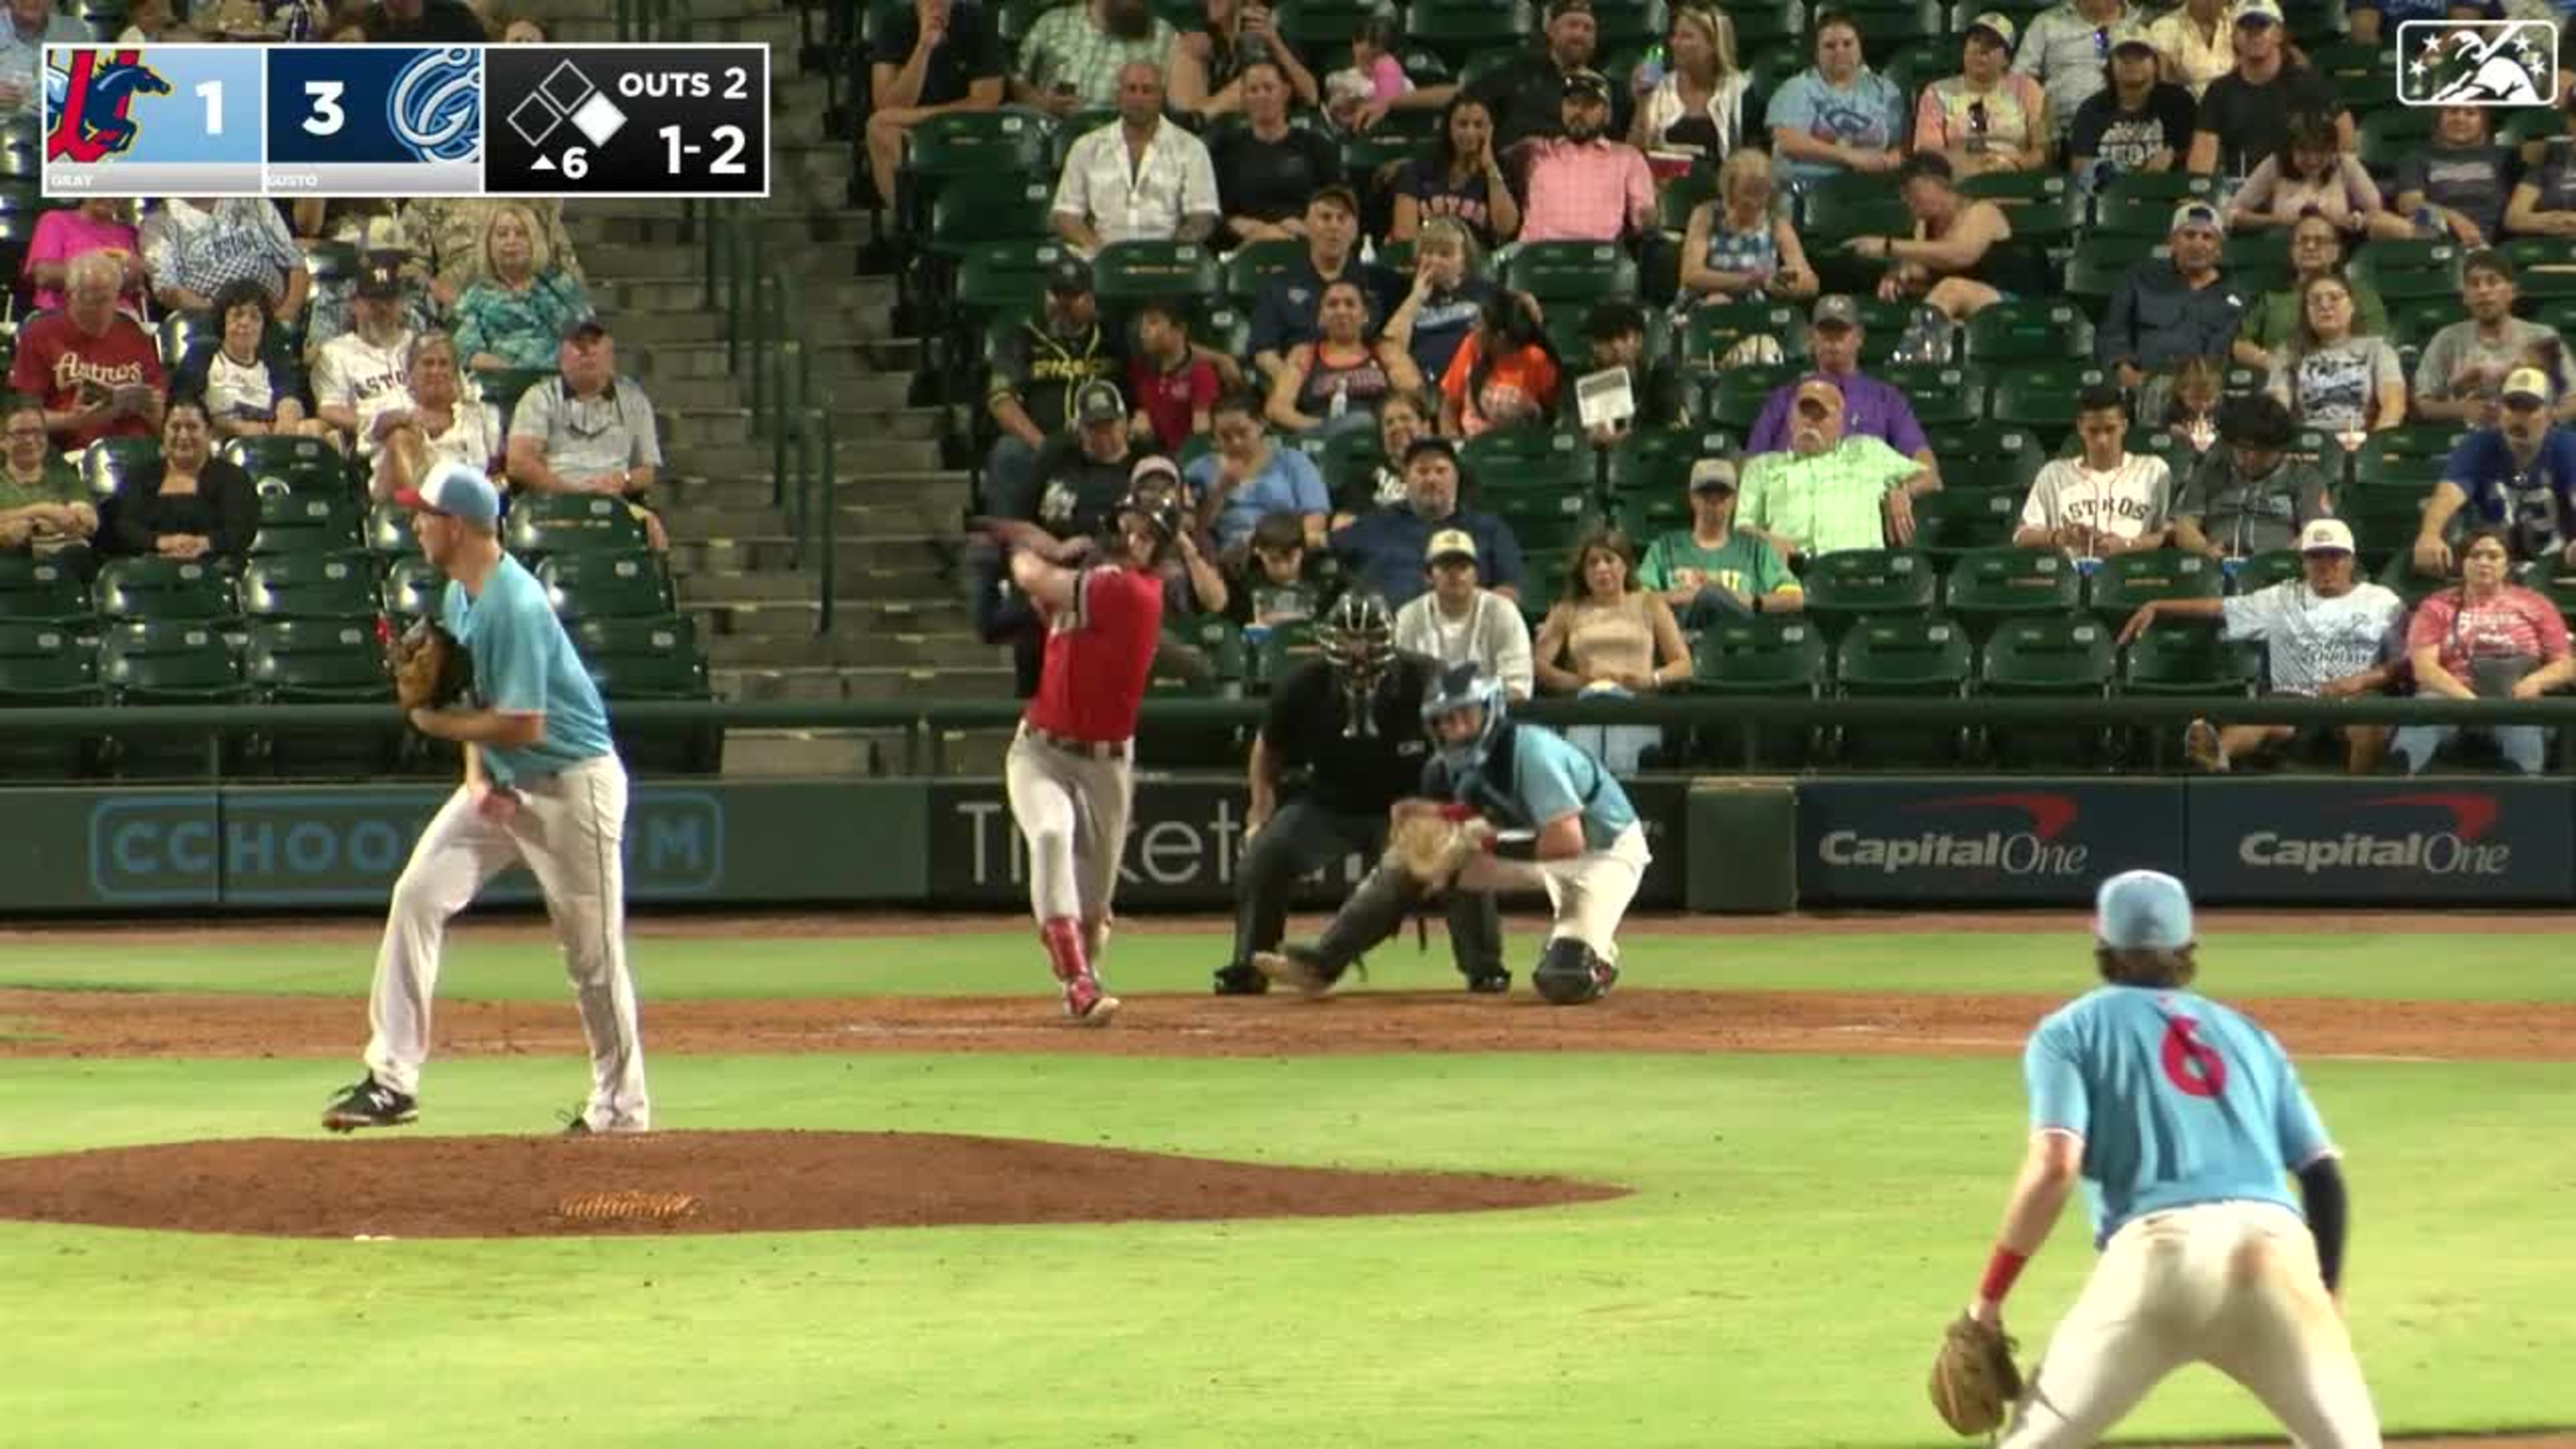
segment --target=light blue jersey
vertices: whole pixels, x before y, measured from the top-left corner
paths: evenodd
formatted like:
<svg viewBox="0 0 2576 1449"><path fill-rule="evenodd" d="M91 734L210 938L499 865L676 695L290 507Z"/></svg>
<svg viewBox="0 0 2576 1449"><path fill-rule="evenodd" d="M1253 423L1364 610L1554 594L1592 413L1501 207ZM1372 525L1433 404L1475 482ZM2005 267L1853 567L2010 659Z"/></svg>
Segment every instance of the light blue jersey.
<svg viewBox="0 0 2576 1449"><path fill-rule="evenodd" d="M1426 792L1474 805L1500 829L1534 829L1574 811L1580 813L1586 850L1604 850L1638 819L1629 798L1611 773L1583 750L1545 727L1516 722L1507 725L1483 764L1459 780L1448 780L1446 766L1436 759L1426 769Z"/></svg>
<svg viewBox="0 0 2576 1449"><path fill-rule="evenodd" d="M2284 1178L2335 1150L2286 1053L2270 1034L2233 1010L2188 991L2105 985L2045 1018L2028 1042L2024 1062L2033 1131L2057 1129L2082 1137L2084 1178L2098 1247L2136 1216L2200 1203L2252 1200L2300 1209Z"/></svg>
<svg viewBox="0 0 2576 1449"><path fill-rule="evenodd" d="M468 649L474 668L474 696L484 707L506 713L543 713L544 737L531 749L480 748L488 774L503 786L546 776L613 751L603 704L585 665L547 602L542 585L517 560L505 555L486 580L480 598L470 597L460 584L450 580L441 605L441 623Z"/></svg>

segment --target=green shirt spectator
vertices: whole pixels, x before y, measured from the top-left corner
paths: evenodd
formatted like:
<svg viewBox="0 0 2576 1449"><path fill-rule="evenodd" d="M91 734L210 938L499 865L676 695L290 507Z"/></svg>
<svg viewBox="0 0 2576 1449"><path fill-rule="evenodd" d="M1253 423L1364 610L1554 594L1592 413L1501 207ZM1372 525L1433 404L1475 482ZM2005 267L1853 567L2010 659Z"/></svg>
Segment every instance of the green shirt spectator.
<svg viewBox="0 0 2576 1449"><path fill-rule="evenodd" d="M77 469L64 457L51 451L40 407L19 404L6 413L5 450L0 450L0 550L30 549L42 557L88 539L97 529L97 516Z"/></svg>
<svg viewBox="0 0 2576 1449"><path fill-rule="evenodd" d="M1705 628L1723 618L1743 614L1795 610L1803 604L1802 588L1776 549L1765 540L1733 531L1737 492L1735 464L1725 459L1704 459L1695 464L1689 479L1693 526L1664 533L1649 544L1637 570L1641 586L1662 594L1686 628Z"/></svg>
<svg viewBox="0 0 2576 1449"><path fill-rule="evenodd" d="M1739 518L1742 528L1770 539L1786 554L1811 556L1849 549L1873 549L1886 546L1889 494L1899 492L1924 467L1875 437L1843 435L1841 393L1830 382L1813 378L1799 384L1793 407L1789 451L1757 454L1744 469Z"/></svg>

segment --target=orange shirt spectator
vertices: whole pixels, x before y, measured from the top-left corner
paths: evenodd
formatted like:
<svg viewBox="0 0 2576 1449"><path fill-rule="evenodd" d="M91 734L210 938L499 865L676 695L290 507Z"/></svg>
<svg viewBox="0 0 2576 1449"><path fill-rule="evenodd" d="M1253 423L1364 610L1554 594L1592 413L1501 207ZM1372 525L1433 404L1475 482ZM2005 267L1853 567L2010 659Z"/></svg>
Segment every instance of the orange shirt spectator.
<svg viewBox="0 0 2576 1449"><path fill-rule="evenodd" d="M1473 438L1494 427L1515 425L1551 415L1555 409L1561 368L1547 348L1524 295L1505 293L1489 301L1475 330L1460 346L1440 382L1443 433Z"/></svg>

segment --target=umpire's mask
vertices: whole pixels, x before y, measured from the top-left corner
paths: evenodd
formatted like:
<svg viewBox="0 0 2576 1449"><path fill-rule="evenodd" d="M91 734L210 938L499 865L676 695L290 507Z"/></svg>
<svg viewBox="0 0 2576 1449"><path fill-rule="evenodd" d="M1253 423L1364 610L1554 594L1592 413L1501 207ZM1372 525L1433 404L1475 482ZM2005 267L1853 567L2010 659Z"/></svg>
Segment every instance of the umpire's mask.
<svg viewBox="0 0 2576 1449"><path fill-rule="evenodd" d="M1372 703L1378 687L1388 675L1394 655L1392 614L1381 595L1356 590L1341 597L1329 611L1315 634L1323 656L1340 681L1348 710L1344 732L1346 737L1373 737L1378 733Z"/></svg>

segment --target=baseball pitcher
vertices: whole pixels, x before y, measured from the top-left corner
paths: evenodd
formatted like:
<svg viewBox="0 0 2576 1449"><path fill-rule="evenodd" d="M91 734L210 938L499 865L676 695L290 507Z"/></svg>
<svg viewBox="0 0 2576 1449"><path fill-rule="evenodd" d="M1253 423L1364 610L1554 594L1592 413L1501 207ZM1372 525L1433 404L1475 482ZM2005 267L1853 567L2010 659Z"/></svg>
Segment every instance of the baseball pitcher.
<svg viewBox="0 0 2576 1449"><path fill-rule="evenodd" d="M1952 1324L1931 1379L1936 1407L1960 1433L1989 1432L2011 1407L2004 1449L2092 1446L2172 1371L2204 1361L2248 1388L2305 1449L2376 1449L2382 1438L2343 1320L2338 1293L2348 1204L2335 1150L2289 1059L2271 1035L2237 1012L2187 990L2196 972L2192 907L2182 882L2158 872L2132 871L2108 879L2097 894L2096 962L2105 984L2042 1021L2024 1052L2033 1136L1985 1274L1968 1311ZM2026 1388L2019 1387L2001 1327L2001 1304L2025 1262L2046 1239L2080 1175L2088 1189L2100 1261ZM2306 1215L2284 1184L2295 1173Z"/></svg>
<svg viewBox="0 0 2576 1449"><path fill-rule="evenodd" d="M1386 869L1412 876L1411 890L1542 891L1552 904L1555 922L1530 981L1541 998L1560 1006L1595 1001L1617 981L1615 933L1651 859L1639 819L1620 785L1597 760L1550 730L1508 721L1502 684L1469 661L1441 669L1420 711L1436 753L1423 770L1421 796L1394 804ZM1353 960L1347 919L1366 893L1365 885L1316 944L1258 956L1255 963L1267 976L1311 996L1328 992Z"/></svg>
<svg viewBox="0 0 2576 1449"><path fill-rule="evenodd" d="M1041 677L1005 761L1006 796L1029 853L1032 905L1066 1016L1078 1025L1101 1026L1114 1019L1121 1003L1103 990L1096 971L1106 946L1133 795L1133 736L1159 634L1164 589L1157 567L1176 540L1181 521L1169 500L1132 493L1116 510L1114 534L1100 563L1087 563L1086 540L1059 541L1032 523L985 518L977 524L1007 551L1011 579L1036 609L1046 630Z"/></svg>
<svg viewBox="0 0 2576 1449"><path fill-rule="evenodd" d="M1381 595L1356 590L1337 601L1316 631L1323 658L1300 666L1275 688L1248 763L1251 841L1240 871L1233 959L1214 976L1218 995L1259 994L1270 982L1252 963L1280 947L1291 889L1301 878L1351 850L1377 855L1384 849L1392 804L1411 790L1429 753L1419 722L1421 703L1439 667L1435 661L1395 649L1392 615ZM1338 916L1323 946L1345 964L1398 931L1405 916L1433 894L1400 870L1372 871ZM1502 963L1500 914L1490 893L1451 890L1444 895L1451 950L1469 991L1506 993L1511 980Z"/></svg>
<svg viewBox="0 0 2576 1449"><path fill-rule="evenodd" d="M464 780L427 826L395 885L373 986L366 1076L340 1094L322 1116L324 1127L341 1132L415 1121L420 1072L429 1054L432 1001L446 925L497 873L524 863L539 883L572 982L592 1064L592 1090L567 1130L573 1134L641 1132L651 1125L634 986L624 950L622 842L629 789L596 687L534 577L498 544L499 498L474 467L445 461L399 500L416 512L415 531L427 559L449 578L435 628L418 628L395 647L398 692L412 727L463 746Z"/></svg>

